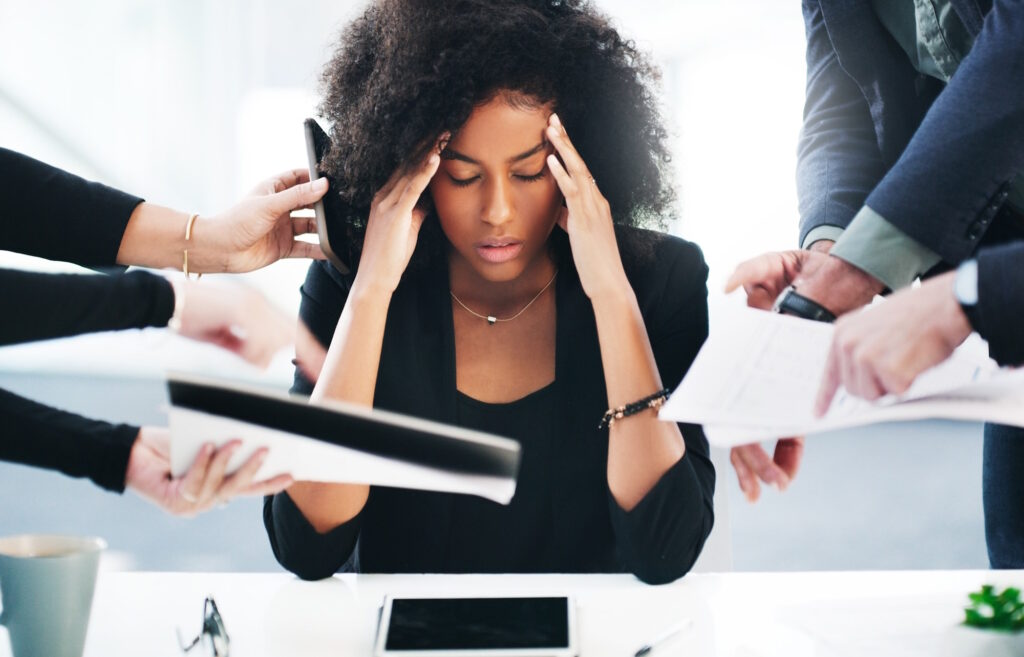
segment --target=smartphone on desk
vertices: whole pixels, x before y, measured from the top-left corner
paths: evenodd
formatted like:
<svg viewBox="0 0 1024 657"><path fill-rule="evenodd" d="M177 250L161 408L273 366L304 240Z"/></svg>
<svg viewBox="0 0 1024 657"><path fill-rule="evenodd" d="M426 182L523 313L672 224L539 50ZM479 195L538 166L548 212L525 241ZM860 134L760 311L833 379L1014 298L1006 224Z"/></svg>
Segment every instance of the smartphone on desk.
<svg viewBox="0 0 1024 657"><path fill-rule="evenodd" d="M348 241L345 231L339 198L333 188L333 179L332 186L322 198L314 204L320 248L333 266L342 274L348 274L350 270L348 264L341 254L348 256L348 249L344 248ZM310 181L324 177L319 165L331 146L330 138L314 118L307 118L304 122L304 129Z"/></svg>
<svg viewBox="0 0 1024 657"><path fill-rule="evenodd" d="M576 657L578 653L575 600L569 596L523 596L506 597L385 597L373 653L377 657Z"/></svg>

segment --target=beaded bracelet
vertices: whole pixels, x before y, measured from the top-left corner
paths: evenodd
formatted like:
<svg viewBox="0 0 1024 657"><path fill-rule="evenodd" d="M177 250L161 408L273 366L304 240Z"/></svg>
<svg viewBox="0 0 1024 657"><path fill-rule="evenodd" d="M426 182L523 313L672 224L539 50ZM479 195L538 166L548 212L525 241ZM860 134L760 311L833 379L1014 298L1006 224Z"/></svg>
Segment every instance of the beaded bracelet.
<svg viewBox="0 0 1024 657"><path fill-rule="evenodd" d="M634 402L610 409L605 412L597 429L602 429L606 427L610 428L617 420L637 414L648 409L658 409L665 403L670 391L666 388Z"/></svg>

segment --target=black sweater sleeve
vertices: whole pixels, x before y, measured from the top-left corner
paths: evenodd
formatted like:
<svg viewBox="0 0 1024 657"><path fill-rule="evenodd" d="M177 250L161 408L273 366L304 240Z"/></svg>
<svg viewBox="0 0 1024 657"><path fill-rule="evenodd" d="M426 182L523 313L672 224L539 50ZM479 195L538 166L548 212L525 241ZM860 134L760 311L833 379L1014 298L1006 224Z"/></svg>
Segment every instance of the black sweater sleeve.
<svg viewBox="0 0 1024 657"><path fill-rule="evenodd" d="M16 152L0 148L0 211L3 217L4 229L0 236L0 249L92 267L114 265L124 231L132 212L142 199L95 182L91 182Z"/></svg>
<svg viewBox="0 0 1024 657"><path fill-rule="evenodd" d="M628 512L620 507L609 492L610 513L620 555L625 565L640 579L649 583L670 582L686 574L696 561L713 526L713 501L715 474L707 441L699 425L679 424L686 447L685 455L668 470L640 502ZM677 387L708 335L708 322L706 281L708 270L698 247L673 238L665 238L655 254L656 261L672 263L667 273L660 267L652 267L646 279L635 285L663 385L671 390Z"/></svg>
<svg viewBox="0 0 1024 657"><path fill-rule="evenodd" d="M312 580L330 577L353 556L361 525L361 514L325 534L318 534L285 491L265 498L263 514L265 526L274 556L282 566L303 579ZM301 293L300 318L325 348L329 346L339 317L347 299L349 281L325 262L314 262L310 266ZM297 368L292 392L309 395L314 387Z"/></svg>
<svg viewBox="0 0 1024 657"><path fill-rule="evenodd" d="M154 326L166 326L174 310L174 294L171 284L162 277L144 272L134 272L115 276L39 273L0 269L0 308L8 309L8 314L0 326L0 345L63 337L92 332Z"/></svg>
<svg viewBox="0 0 1024 657"><path fill-rule="evenodd" d="M126 470L131 449L139 430L136 426L103 422L89 419L67 412L51 408L0 389L0 416L3 428L0 441L0 460L57 470L72 477L87 477L104 489L117 492L124 491Z"/></svg>

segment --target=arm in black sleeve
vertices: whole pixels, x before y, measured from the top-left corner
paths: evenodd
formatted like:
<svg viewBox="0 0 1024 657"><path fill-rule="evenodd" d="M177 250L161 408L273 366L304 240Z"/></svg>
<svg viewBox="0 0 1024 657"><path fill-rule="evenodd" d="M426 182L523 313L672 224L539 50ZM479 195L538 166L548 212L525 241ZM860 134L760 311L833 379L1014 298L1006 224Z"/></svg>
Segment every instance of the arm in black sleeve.
<svg viewBox="0 0 1024 657"><path fill-rule="evenodd" d="M0 147L0 210L5 228L0 233L0 249L88 266L114 266L125 229L133 211L142 199L95 182L91 182L16 152Z"/></svg>
<svg viewBox="0 0 1024 657"><path fill-rule="evenodd" d="M803 121L798 144L797 183L800 219L800 246L809 246L804 243L808 233L821 226L847 227L864 203L868 195L885 173L885 169L868 103L854 80L843 70L827 30L818 0L804 0L802 4L805 23L807 75Z"/></svg>
<svg viewBox="0 0 1024 657"><path fill-rule="evenodd" d="M696 561L714 524L713 501L715 475L706 438L699 425L679 424L686 446L685 455L668 470L640 502L630 511L623 510L609 493L611 517L620 553L628 567L642 580L649 583L670 582L686 574ZM697 246L671 238L665 242L673 250L665 249L655 255L658 260L672 259L671 273L662 277L657 294L647 295L641 306L657 364L665 387L673 389L679 384L708 335L708 321L706 281L708 269Z"/></svg>
<svg viewBox="0 0 1024 657"><path fill-rule="evenodd" d="M63 337L91 332L167 325L174 311L174 293L171 284L164 278L143 271L114 276L66 274L50 274L0 269L0 307L5 310L5 320L0 323L0 345Z"/></svg>
<svg viewBox="0 0 1024 657"><path fill-rule="evenodd" d="M983 250L978 254L978 302L975 315L976 325L972 327L988 342L991 356L1002 365L1024 365L1024 284L1024 271L1021 266L1024 261L1024 241Z"/></svg>
<svg viewBox="0 0 1024 657"><path fill-rule="evenodd" d="M0 460L13 462L56 470L73 477L87 477L104 489L117 492L123 491L130 452L139 431L139 427L91 420L74 414L48 407L0 389L0 424L4 427L0 436Z"/></svg>
<svg viewBox="0 0 1024 657"><path fill-rule="evenodd" d="M330 577L353 556L361 524L361 514L324 534L317 532L294 503L285 491L264 499L264 523L274 555L282 566L303 579L312 580ZM329 346L348 293L349 281L339 274L327 262L312 262L301 291L300 318L323 346ZM309 395L312 391L313 385L297 367L292 392Z"/></svg>

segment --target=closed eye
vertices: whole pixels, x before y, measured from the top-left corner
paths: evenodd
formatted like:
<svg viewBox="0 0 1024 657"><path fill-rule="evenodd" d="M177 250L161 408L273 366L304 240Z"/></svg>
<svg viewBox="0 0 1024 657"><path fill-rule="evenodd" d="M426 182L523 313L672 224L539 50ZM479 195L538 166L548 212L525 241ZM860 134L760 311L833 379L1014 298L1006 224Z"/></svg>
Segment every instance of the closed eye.
<svg viewBox="0 0 1024 657"><path fill-rule="evenodd" d="M451 175L452 174L447 174L452 183L460 187L466 187L470 185L477 180L480 176L473 176L469 178L461 179Z"/></svg>
<svg viewBox="0 0 1024 657"><path fill-rule="evenodd" d="M541 180L545 175L547 171L547 167L545 165L537 174L528 175L514 174L514 177L522 181L527 182L533 182Z"/></svg>

